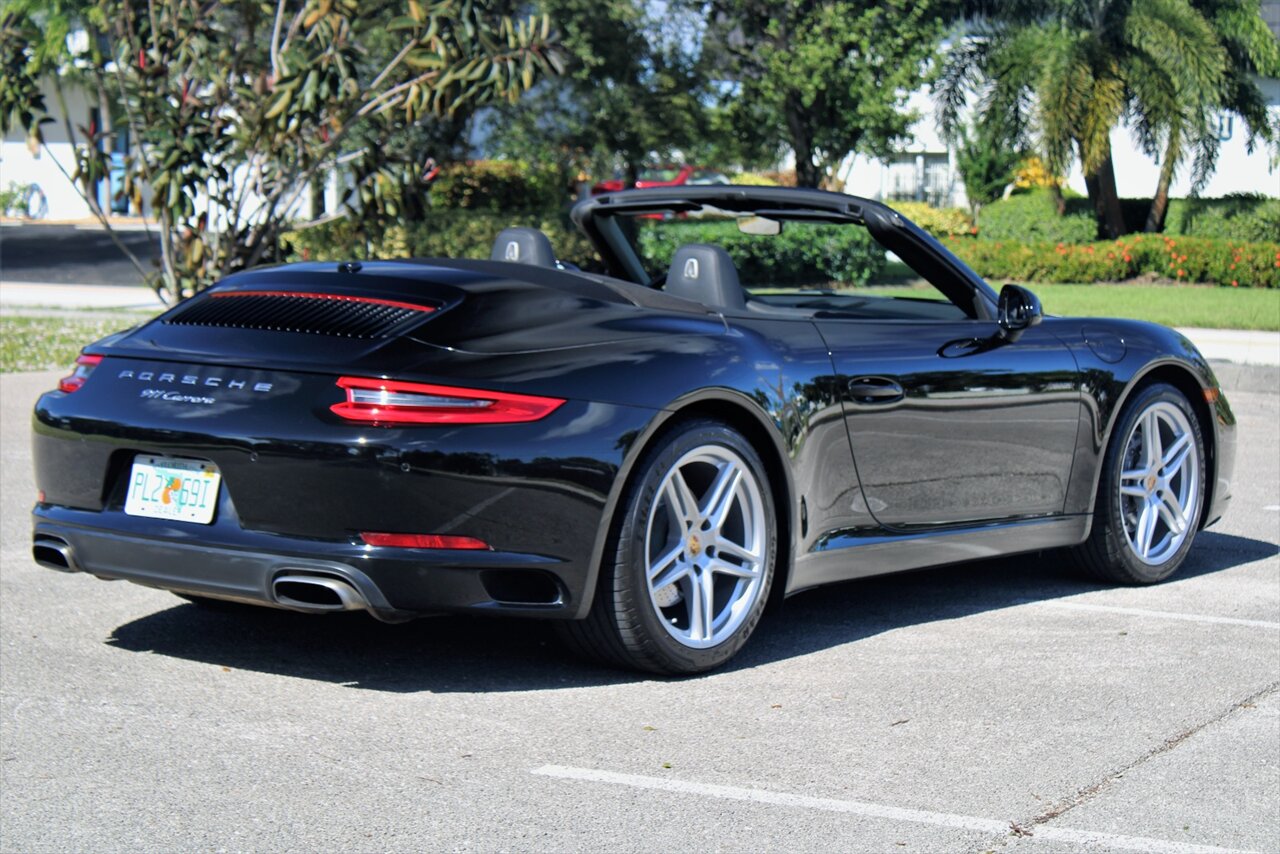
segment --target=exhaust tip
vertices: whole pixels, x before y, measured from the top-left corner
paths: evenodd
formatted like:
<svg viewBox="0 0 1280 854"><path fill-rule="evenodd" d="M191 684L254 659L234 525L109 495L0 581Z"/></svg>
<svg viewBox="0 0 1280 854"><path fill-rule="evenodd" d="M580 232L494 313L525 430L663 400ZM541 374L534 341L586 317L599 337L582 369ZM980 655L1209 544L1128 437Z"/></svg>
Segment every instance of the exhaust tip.
<svg viewBox="0 0 1280 854"><path fill-rule="evenodd" d="M277 603L288 608L315 613L356 610L367 610L368 604L357 590L345 581L335 578L307 575L285 575L276 578L272 584L272 595Z"/></svg>
<svg viewBox="0 0 1280 854"><path fill-rule="evenodd" d="M81 571L74 561L73 553L70 544L63 540L50 537L43 537L34 541L32 548L32 556L35 562L40 566L62 572L73 573Z"/></svg>

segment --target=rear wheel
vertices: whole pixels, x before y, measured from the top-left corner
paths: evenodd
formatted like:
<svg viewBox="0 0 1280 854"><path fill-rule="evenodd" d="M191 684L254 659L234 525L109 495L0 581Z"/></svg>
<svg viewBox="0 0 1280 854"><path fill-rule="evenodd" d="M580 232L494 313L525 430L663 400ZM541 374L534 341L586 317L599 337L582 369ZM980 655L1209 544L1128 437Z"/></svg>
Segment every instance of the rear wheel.
<svg viewBox="0 0 1280 854"><path fill-rule="evenodd" d="M776 548L774 504L762 462L748 442L737 432L717 422L694 421L678 426L647 453L620 505L588 619L557 624L567 643L581 654L614 665L667 674L685 674L708 670L725 662L743 646L758 622L771 586Z"/></svg>
<svg viewBox="0 0 1280 854"><path fill-rule="evenodd" d="M1197 418L1184 394L1168 384L1154 384L1138 391L1122 412L1104 462L1090 538L1074 551L1084 568L1104 580L1132 584L1147 584L1164 580L1178 568L1191 546L1200 518L1205 488L1204 442Z"/></svg>

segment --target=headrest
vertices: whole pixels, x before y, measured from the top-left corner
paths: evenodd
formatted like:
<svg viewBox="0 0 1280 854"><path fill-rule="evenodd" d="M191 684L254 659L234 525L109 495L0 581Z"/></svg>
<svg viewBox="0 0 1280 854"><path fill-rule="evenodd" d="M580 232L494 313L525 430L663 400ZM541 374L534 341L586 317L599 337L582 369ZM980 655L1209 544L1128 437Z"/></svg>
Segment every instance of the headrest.
<svg viewBox="0 0 1280 854"><path fill-rule="evenodd" d="M547 236L537 229L525 227L511 227L503 230L496 239L491 252L491 260L521 263L547 267L556 267L555 253Z"/></svg>
<svg viewBox="0 0 1280 854"><path fill-rule="evenodd" d="M677 249L672 258L672 262L664 287L666 293L696 301L713 308L730 309L744 309L746 304L744 291L741 286L736 268L729 254L722 247L706 244L687 244Z"/></svg>

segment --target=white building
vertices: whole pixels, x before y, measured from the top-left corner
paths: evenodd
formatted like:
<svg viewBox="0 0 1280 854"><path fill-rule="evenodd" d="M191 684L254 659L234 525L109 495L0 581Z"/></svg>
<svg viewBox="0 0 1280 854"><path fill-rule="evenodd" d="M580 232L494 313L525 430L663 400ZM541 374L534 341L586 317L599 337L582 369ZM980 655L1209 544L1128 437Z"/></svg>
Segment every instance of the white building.
<svg viewBox="0 0 1280 854"><path fill-rule="evenodd" d="M56 121L42 125L41 129L46 145L33 152L29 148L24 128L13 127L5 134L0 151L0 188L7 189L12 185L23 186L34 185L48 203L44 218L51 220L81 219L91 217L90 209L68 176L74 174L76 167L73 145L69 139L61 115L55 115ZM91 127L97 120L97 109L90 105L83 90L69 86L64 92L72 127ZM111 210L111 192L106 181L99 188L98 199L104 210ZM57 103L51 87L44 86L46 105L53 109Z"/></svg>

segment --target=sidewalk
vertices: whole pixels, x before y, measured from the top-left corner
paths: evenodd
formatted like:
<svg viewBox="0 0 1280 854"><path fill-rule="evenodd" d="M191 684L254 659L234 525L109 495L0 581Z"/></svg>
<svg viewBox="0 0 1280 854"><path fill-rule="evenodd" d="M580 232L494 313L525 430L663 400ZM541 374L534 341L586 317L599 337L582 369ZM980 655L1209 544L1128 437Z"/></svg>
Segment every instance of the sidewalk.
<svg viewBox="0 0 1280 854"><path fill-rule="evenodd" d="M151 290L140 286L48 284L0 282L0 308L39 307L66 309L89 308L124 308L161 310L164 306ZM1237 365L1280 366L1280 332L1184 328L1178 330L1193 342L1207 359L1214 362L1229 362Z"/></svg>
<svg viewBox="0 0 1280 854"><path fill-rule="evenodd" d="M158 312L164 307L154 292L143 286L44 284L20 282L0 282L0 308L34 307L63 309L106 308L154 309Z"/></svg>

